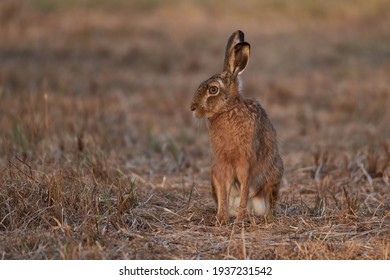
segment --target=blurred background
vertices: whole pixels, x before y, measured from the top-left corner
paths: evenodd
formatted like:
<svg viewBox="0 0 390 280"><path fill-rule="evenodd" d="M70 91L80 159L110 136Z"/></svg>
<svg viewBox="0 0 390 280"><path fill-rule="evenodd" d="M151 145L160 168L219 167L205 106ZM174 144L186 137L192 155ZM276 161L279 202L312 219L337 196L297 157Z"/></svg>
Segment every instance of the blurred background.
<svg viewBox="0 0 390 280"><path fill-rule="evenodd" d="M169 137L197 143L206 133L195 133L188 108L191 97L200 82L221 70L226 40L234 30L242 29L252 46L250 65L244 76L245 94L259 99L277 126L283 148L289 149L322 145L350 149L366 146L373 141L387 140L389 136L389 121L390 5L386 0L363 1L285 1L281 0L247 1L206 1L112 0L55 1L47 0L2 0L0 6L0 87L1 109L0 122L3 133L2 153L10 139L20 132L24 147L10 147L34 154L39 146L27 147L52 138L59 138L64 149L69 145L66 138L82 134L89 146L112 150L116 147L123 150L128 158L140 151L147 141L164 142ZM55 147L60 144L50 141Z"/></svg>
<svg viewBox="0 0 390 280"><path fill-rule="evenodd" d="M390 6L389 0L295 1L280 0L246 1L112 0L0 0L0 163L2 184L10 189L1 197L7 202L17 180L36 186L36 180L52 187L55 181L69 187L83 181L86 186L93 186L96 178L102 188L111 188L115 176L132 174L141 182L187 190L195 185L203 195L204 203L213 209L209 185L209 149L206 129L192 119L189 103L199 83L222 70L226 41L232 32L239 29L245 32L247 41L251 44L251 59L243 76L245 96L257 97L277 129L286 170L282 194L294 195L307 188L307 194L319 187L312 184L319 165L323 177L329 176L335 181L356 171L356 160L363 162L370 176L388 190L390 130ZM16 202L10 208L2 207L4 228L21 228L18 218L30 212L11 212L7 209L25 209ZM356 192L363 192L359 183ZM10 251L5 256L17 256ZM211 217L214 210L206 214Z"/></svg>

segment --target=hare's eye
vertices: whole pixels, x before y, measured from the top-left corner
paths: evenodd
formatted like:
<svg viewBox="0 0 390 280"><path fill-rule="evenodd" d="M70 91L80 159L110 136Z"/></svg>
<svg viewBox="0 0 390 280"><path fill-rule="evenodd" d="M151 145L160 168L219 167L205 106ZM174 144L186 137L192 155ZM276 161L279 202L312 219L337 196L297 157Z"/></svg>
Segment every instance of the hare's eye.
<svg viewBox="0 0 390 280"><path fill-rule="evenodd" d="M219 91L219 88L216 86L211 86L209 89L209 93L212 95L216 95Z"/></svg>

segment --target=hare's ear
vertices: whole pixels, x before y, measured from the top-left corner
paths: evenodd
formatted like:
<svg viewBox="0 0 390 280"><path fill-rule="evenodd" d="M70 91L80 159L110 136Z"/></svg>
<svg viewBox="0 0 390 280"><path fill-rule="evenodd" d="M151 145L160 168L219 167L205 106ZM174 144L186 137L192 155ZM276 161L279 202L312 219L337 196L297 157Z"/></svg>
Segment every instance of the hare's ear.
<svg viewBox="0 0 390 280"><path fill-rule="evenodd" d="M229 62L229 58L232 51L236 44L237 45L239 43L244 42L244 34L242 31L238 30L237 29L229 38L226 47L224 63L224 67L223 71L227 71L228 70Z"/></svg>
<svg viewBox="0 0 390 280"><path fill-rule="evenodd" d="M225 69L230 76L231 80L235 80L237 76L241 74L245 69L249 61L250 49L250 44L246 42L242 42L237 44L236 44L230 53L230 54L228 58L227 68Z"/></svg>

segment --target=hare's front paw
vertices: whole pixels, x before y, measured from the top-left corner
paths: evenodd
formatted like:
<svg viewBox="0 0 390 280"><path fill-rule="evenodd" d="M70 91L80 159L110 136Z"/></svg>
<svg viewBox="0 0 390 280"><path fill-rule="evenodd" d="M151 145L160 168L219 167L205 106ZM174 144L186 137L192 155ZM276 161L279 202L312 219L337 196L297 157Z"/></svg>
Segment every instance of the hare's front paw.
<svg viewBox="0 0 390 280"><path fill-rule="evenodd" d="M227 218L227 213L223 213L223 211L222 211L218 213L216 217L216 226L222 226L227 224L228 216Z"/></svg>
<svg viewBox="0 0 390 280"><path fill-rule="evenodd" d="M237 215L236 219L236 223L241 223L245 220L246 216L246 208L240 208Z"/></svg>

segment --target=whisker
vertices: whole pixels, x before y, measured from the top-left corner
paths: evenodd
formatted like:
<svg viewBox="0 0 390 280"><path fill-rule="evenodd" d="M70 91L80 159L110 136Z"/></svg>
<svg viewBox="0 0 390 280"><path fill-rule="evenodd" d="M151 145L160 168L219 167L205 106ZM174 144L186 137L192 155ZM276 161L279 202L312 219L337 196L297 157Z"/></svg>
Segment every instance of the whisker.
<svg viewBox="0 0 390 280"><path fill-rule="evenodd" d="M208 129L209 125L209 121L205 118L200 118L200 119L195 117L195 113L193 113L193 122L195 126L197 131L201 131L207 129Z"/></svg>

